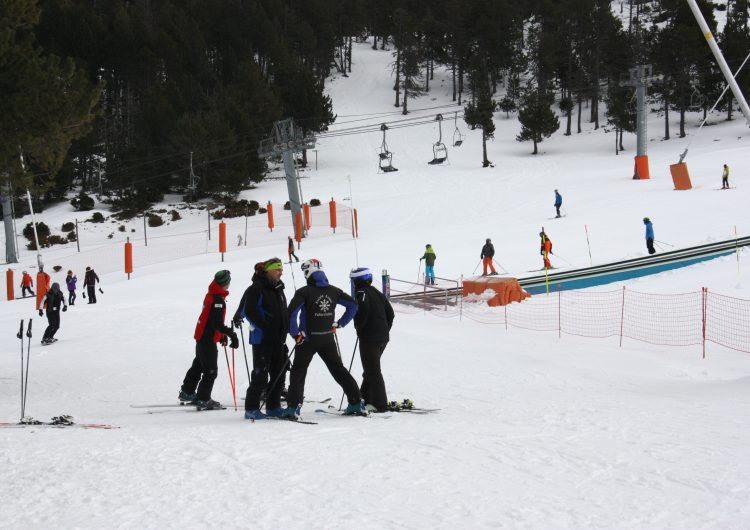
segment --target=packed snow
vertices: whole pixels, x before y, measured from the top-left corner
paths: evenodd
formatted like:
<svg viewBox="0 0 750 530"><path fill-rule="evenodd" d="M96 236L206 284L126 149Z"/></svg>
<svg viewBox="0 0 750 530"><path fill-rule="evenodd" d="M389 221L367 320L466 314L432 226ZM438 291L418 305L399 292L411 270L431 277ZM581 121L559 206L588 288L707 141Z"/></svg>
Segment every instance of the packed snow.
<svg viewBox="0 0 750 530"><path fill-rule="evenodd" d="M129 281L120 266L103 266L99 304L88 306L82 298L64 314L56 345L39 345L46 321L35 314L33 299L3 302L0 321L5 346L0 357L0 419L14 423L20 416L20 342L15 337L20 319L34 318L26 413L39 419L70 413L78 423L112 423L117 429L0 428L2 528L519 528L747 528L750 517L748 434L750 427L750 355L710 345L704 360L698 347L675 348L529 332L441 316L441 311L416 311L398 305L391 341L382 360L389 399L411 398L418 406L442 409L432 415L398 414L348 418L316 414L317 404L305 403L301 417L319 424L244 420L242 398L248 382L242 348L227 355L238 376L236 413L222 349L213 397L231 408L200 413L188 408L134 408L130 405L172 404L194 353L193 330L206 289L216 271L226 267L233 272L227 314L233 313L258 261L284 255L289 228L251 230L247 246L232 248L222 262L214 240L177 250L167 237L148 241L154 264L138 265L140 242L135 242L135 271ZM378 133L321 139L301 182L305 199L336 200L359 210L359 240L344 231L313 226L297 255L321 260L332 283L348 290L348 271L356 265L388 270L393 278L416 282L425 243L436 248L438 277L457 280L474 272L485 237L494 240L498 262L516 278L541 267L537 234L544 225L565 268L646 255L642 217L650 216L663 250L734 238L748 234L748 128L741 116L729 123L717 114L696 138L698 115L690 115L687 138L661 141L662 117L649 114L650 180L632 181L635 135L625 136L626 152L614 155L614 135L584 120L584 132L565 137L562 130L540 144L540 155L532 156L530 143L517 143L518 120L497 112L495 139L487 145L494 168L481 168L481 134L458 122L465 144L451 147L447 164L429 166L438 124L388 131L396 173L377 173ZM388 75L392 54L357 44L351 77L332 79L329 89L339 121L367 118L371 124L400 119ZM688 268L626 282L640 292L680 293L702 288L750 300L745 251ZM450 74L438 71L429 94L410 102L411 116L444 113L443 138L453 138ZM96 246L121 265L123 237L142 227L138 218L112 241L107 229L82 222L82 251ZM41 252L47 268L62 266L52 279L62 284L67 269L74 266L81 286L86 261L70 246ZM341 391L317 358L310 366L305 392L307 399L341 398ZM186 213L182 220L151 230L152 237L205 230L205 212ZM692 140L687 161L694 189L674 192L668 168ZM287 200L284 180L269 180L241 196L264 203ZM37 216L54 228L78 215L65 203ZM351 325L339 332L343 362L351 360L355 334ZM302 280L298 265L283 274L288 299ZM553 220L554 188L562 192L567 217ZM36 265L35 253L23 250L15 275ZM730 165L732 189L720 192L722 163ZM233 224L229 236L230 245L243 230ZM355 355L353 374L361 381L361 367Z"/></svg>

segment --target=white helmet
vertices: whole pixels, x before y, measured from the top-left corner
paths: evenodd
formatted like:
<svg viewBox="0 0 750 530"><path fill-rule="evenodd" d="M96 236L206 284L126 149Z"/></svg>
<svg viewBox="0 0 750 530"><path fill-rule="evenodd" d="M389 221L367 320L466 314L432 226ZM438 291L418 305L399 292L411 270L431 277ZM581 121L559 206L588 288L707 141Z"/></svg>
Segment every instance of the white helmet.
<svg viewBox="0 0 750 530"><path fill-rule="evenodd" d="M301 269L304 275L305 279L308 279L314 272L323 271L323 265L319 260L315 259L311 259L306 261L301 264Z"/></svg>

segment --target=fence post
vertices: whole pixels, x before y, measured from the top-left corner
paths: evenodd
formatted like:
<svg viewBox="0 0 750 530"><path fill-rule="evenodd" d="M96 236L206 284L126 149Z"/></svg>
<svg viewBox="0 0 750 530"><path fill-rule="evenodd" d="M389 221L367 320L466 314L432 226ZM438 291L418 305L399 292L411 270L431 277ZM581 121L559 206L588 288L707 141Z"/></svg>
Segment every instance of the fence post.
<svg viewBox="0 0 750 530"><path fill-rule="evenodd" d="M703 287L702 290L702 339L703 359L707 358L706 357L706 338L707 316L707 296L708 292L707 288Z"/></svg>
<svg viewBox="0 0 750 530"><path fill-rule="evenodd" d="M144 232L144 240L146 248L148 246L147 239L147 231L146 224L147 226L146 219L146 213L144 212L143 220Z"/></svg>
<svg viewBox="0 0 750 530"><path fill-rule="evenodd" d="M507 309L509 304L506 304L502 307L504 307L504 312L505 326L506 332L508 329L508 320Z"/></svg>
<svg viewBox="0 0 750 530"><path fill-rule="evenodd" d="M558 338L561 338L561 284L558 284Z"/></svg>
<svg viewBox="0 0 750 530"><path fill-rule="evenodd" d="M14 285L13 270L9 268L6 272L6 280L7 300L10 301L14 300L15 296L14 295Z"/></svg>
<svg viewBox="0 0 750 530"><path fill-rule="evenodd" d="M625 291L626 287L624 285L623 288L622 298L621 309L621 316L620 337L620 347L622 347L623 331L624 314L625 300Z"/></svg>
<svg viewBox="0 0 750 530"><path fill-rule="evenodd" d="M80 240L78 226L78 222L76 217L75 222L75 230L76 236L77 250L80 254Z"/></svg>
<svg viewBox="0 0 750 530"><path fill-rule="evenodd" d="M268 201L267 207L268 227L271 232L273 231L274 225L273 207L272 202Z"/></svg>
<svg viewBox="0 0 750 530"><path fill-rule="evenodd" d="M210 218L211 216L209 207L207 207L207 216L208 234L208 238L210 241L211 237L211 231Z"/></svg>
<svg viewBox="0 0 750 530"><path fill-rule="evenodd" d="M336 231L337 222L336 204L332 196L329 206L330 225L333 230L334 235Z"/></svg>

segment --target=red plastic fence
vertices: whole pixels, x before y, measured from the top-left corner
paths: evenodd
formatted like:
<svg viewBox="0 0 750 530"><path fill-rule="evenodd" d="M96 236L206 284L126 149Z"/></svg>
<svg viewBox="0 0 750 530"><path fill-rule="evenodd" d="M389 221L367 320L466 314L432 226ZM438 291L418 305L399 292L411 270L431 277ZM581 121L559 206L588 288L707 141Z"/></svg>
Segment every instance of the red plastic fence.
<svg viewBox="0 0 750 530"><path fill-rule="evenodd" d="M739 351L750 353L750 300L735 298L702 290L697 292L672 294L650 294L624 289L602 292L565 291L535 296L522 302L492 309L481 303L464 303L445 311L436 309L429 311L434 316L467 318L480 323L501 325L535 331L546 331L593 338L619 337L621 343L624 338L660 345L675 346L703 345L704 353L706 341ZM401 305L398 310L405 312L418 312Z"/></svg>

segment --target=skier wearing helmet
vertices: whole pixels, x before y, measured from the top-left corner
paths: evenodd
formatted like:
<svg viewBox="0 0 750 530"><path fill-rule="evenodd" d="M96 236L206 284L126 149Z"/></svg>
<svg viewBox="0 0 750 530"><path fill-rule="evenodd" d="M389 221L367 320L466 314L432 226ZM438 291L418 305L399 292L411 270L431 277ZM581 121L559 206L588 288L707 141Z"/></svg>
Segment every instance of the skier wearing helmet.
<svg viewBox="0 0 750 530"><path fill-rule="evenodd" d="M493 264L493 259L495 252L494 247L492 243L490 238L487 238L485 244L482 248L480 256L480 259L482 259L483 265L483 276L486 276L488 273L488 267L491 271L491 275L497 275L496 271Z"/></svg>
<svg viewBox="0 0 750 530"><path fill-rule="evenodd" d="M368 411L385 412L389 409L385 384L381 370L381 357L389 341L389 334L394 318L394 312L387 298L372 285L372 274L368 268L358 268L351 271L350 278L354 287L358 309L354 319L354 323L360 343L360 356L363 369L363 379L361 389L361 393Z"/></svg>
<svg viewBox="0 0 750 530"><path fill-rule="evenodd" d="M647 247L649 254L654 254L656 251L654 247L654 233L652 223L648 217L644 217L643 222L646 228L645 235Z"/></svg>
<svg viewBox="0 0 750 530"><path fill-rule="evenodd" d="M361 401L361 395L356 382L344 365L338 352L338 346L335 337L336 330L343 327L351 321L357 311L357 305L353 298L338 288L329 284L321 262L315 258L302 263L301 268L307 283L295 292L288 309L290 320L289 332L296 342L295 356L291 371L287 400L287 407L283 413L283 417L293 420L299 419L304 392L305 381L308 367L314 355L318 354L335 380L346 393L348 404L344 414L349 415L366 415L367 411ZM336 321L335 316L335 305L342 305L345 309L344 314Z"/></svg>

